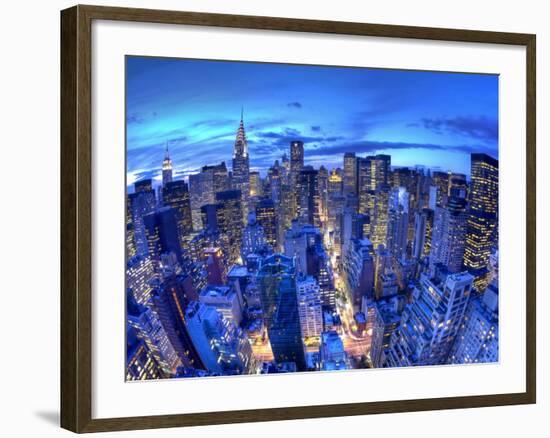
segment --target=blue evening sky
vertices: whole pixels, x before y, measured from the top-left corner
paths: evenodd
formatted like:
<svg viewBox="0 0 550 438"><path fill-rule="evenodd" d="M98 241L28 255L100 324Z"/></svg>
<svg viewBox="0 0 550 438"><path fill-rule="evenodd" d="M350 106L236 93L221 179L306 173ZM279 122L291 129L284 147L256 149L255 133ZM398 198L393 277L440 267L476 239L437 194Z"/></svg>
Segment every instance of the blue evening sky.
<svg viewBox="0 0 550 438"><path fill-rule="evenodd" d="M498 76L489 75L317 66L136 57L127 57L127 171L128 183L144 177L159 177L165 146L168 141L176 176L194 173L203 165L225 161L230 169L234 141L242 107L249 146L251 168L263 172L289 150L290 140L299 139L305 142L305 163L317 166L323 164L330 169L342 165L343 153L349 151L361 156L377 153L391 154L393 167L422 165L434 169L449 170L469 174L470 152L484 152L498 158Z"/></svg>

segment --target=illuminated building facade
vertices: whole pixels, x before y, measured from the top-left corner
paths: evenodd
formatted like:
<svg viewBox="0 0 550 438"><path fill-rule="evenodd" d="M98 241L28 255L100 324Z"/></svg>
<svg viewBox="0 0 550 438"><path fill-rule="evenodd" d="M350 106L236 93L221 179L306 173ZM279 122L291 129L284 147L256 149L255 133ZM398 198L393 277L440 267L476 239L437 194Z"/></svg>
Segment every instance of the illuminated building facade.
<svg viewBox="0 0 550 438"><path fill-rule="evenodd" d="M297 278L296 286L300 324L303 338L319 337L323 329L323 320L321 294L320 287L315 278L311 276Z"/></svg>
<svg viewBox="0 0 550 438"><path fill-rule="evenodd" d="M248 212L250 192L250 184L249 161L248 143L246 137L242 111L241 113L241 118L235 141L233 156L233 165L232 184L234 189L240 192L241 199L242 213L241 222L245 222Z"/></svg>
<svg viewBox="0 0 550 438"><path fill-rule="evenodd" d="M185 237L189 235L193 230L193 226L191 208L190 197L187 183L182 180L167 182L162 189L163 205L166 207L170 207L174 210L177 222L180 245L185 247Z"/></svg>
<svg viewBox="0 0 550 438"><path fill-rule="evenodd" d="M488 268L490 255L497 243L498 213L498 161L486 154L471 154L471 181L469 195L469 207L465 250L464 257L464 267L478 279L481 279L481 285L476 284L480 292L484 290L487 283Z"/></svg>

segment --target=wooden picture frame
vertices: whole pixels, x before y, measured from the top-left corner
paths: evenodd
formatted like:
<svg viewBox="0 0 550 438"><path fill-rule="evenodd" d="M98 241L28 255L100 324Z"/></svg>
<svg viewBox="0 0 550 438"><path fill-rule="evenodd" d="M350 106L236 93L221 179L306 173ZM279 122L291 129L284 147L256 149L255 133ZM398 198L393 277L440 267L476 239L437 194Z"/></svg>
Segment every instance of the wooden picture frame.
<svg viewBox="0 0 550 438"><path fill-rule="evenodd" d="M536 163L535 140L536 80L535 75L536 35L526 34L341 22L266 17L89 6L76 6L61 12L61 427L76 432L90 432L266 421L449 409L536 403L536 397L536 195ZM92 419L92 269L92 185L91 123L92 109L91 74L92 65L91 26L94 20L107 20L302 32L482 43L525 46L526 50L526 108L527 182L526 291L526 392L520 393L376 402L188 414L99 419Z"/></svg>

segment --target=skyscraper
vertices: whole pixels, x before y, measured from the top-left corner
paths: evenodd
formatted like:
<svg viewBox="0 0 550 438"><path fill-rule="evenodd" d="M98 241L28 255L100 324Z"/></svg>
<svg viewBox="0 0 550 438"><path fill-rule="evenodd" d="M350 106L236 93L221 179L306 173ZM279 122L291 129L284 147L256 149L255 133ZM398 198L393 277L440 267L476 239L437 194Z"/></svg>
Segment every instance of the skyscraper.
<svg viewBox="0 0 550 438"><path fill-rule="evenodd" d="M499 360L498 286L495 284L490 284L486 289L483 295L475 297L470 303L452 349L448 362L456 364L495 362Z"/></svg>
<svg viewBox="0 0 550 438"><path fill-rule="evenodd" d="M183 365L188 368L205 369L200 357L190 337L187 324L186 311L189 301L181 284L173 278L164 282L156 292L153 298L154 307L169 340L170 341Z"/></svg>
<svg viewBox="0 0 550 438"><path fill-rule="evenodd" d="M133 226L135 247L138 255L148 255L148 245L143 220L144 216L154 211L156 204L156 199L154 190L152 188L152 181L149 179L139 181L134 184L134 193L128 194L131 214L131 221Z"/></svg>
<svg viewBox="0 0 550 438"><path fill-rule="evenodd" d="M381 185L375 190L373 198L373 213L371 219L371 240L375 249L380 245L386 246L387 242L388 221L389 205L390 189L388 185Z"/></svg>
<svg viewBox="0 0 550 438"><path fill-rule="evenodd" d="M248 223L243 232L243 238L241 247L242 259L245 261L248 255L254 253L258 254L267 250L268 248L263 226L256 220L256 213L250 213Z"/></svg>
<svg viewBox="0 0 550 438"><path fill-rule="evenodd" d="M195 231L199 231L202 227L201 214L201 209L204 205L213 204L215 199L214 182L214 175L213 171L203 171L189 176L189 188L193 227Z"/></svg>
<svg viewBox="0 0 550 438"><path fill-rule="evenodd" d="M318 171L311 166L306 166L299 172L296 189L298 193L298 215L302 223L320 227L320 207L318 185Z"/></svg>
<svg viewBox="0 0 550 438"><path fill-rule="evenodd" d="M242 240L243 223L242 220L242 196L240 190L230 190L216 193L216 202L221 206L216 210L217 216L217 221L220 232L226 235L228 240L228 257L229 263L235 263L240 257L240 252Z"/></svg>
<svg viewBox="0 0 550 438"><path fill-rule="evenodd" d="M242 214L241 223L245 222L248 213L250 192L249 156L248 147L244 125L243 114L241 111L241 118L234 145L233 162L233 169L232 182L234 189L240 191L241 198Z"/></svg>
<svg viewBox="0 0 550 438"><path fill-rule="evenodd" d="M266 242L270 245L273 250L278 250L278 217L273 200L266 198L268 199L262 199L256 206L256 219L263 229Z"/></svg>
<svg viewBox="0 0 550 438"><path fill-rule="evenodd" d="M323 329L323 317L320 287L314 277L310 276L298 278L296 284L298 305L302 335L304 339L312 337L319 337Z"/></svg>
<svg viewBox="0 0 550 438"><path fill-rule="evenodd" d="M371 188L371 174L372 168L371 157L366 157L364 158L358 158L358 188L359 206L358 211L363 214L371 214L370 208Z"/></svg>
<svg viewBox="0 0 550 438"><path fill-rule="evenodd" d="M138 337L135 329L130 326L127 331L126 342L126 353L127 357L126 364L125 377L127 381L158 379L170 376L163 371L163 367L144 340Z"/></svg>
<svg viewBox="0 0 550 438"><path fill-rule="evenodd" d="M388 213L387 244L388 249L396 259L400 259L406 255L407 249L407 239L408 233L409 215L404 209L402 205L398 204L395 208L391 208Z"/></svg>
<svg viewBox="0 0 550 438"><path fill-rule="evenodd" d="M174 210L178 226L178 232L180 245L184 247L185 237L191 233L193 229L191 208L190 197L187 183L182 180L176 180L178 181L167 182L162 190L163 204L166 207L170 207Z"/></svg>
<svg viewBox="0 0 550 438"><path fill-rule="evenodd" d="M172 252L176 257L178 262L183 266L183 256L180 244L178 221L177 220L176 211L170 207L164 207L143 217L148 245L148 251L156 270L159 271L161 258L162 254Z"/></svg>
<svg viewBox="0 0 550 438"><path fill-rule="evenodd" d="M392 336L391 345L386 360L386 366L392 367L418 365L436 365L446 363L451 349L462 324L464 315L472 289L473 277L466 272L453 274L440 265L433 276L422 274L420 282L414 289L412 303L408 304L403 312L400 326Z"/></svg>
<svg viewBox="0 0 550 438"><path fill-rule="evenodd" d="M447 201L449 193L449 173L446 172L434 171L432 175L432 182L436 189L436 206L440 207L444 207Z"/></svg>
<svg viewBox="0 0 550 438"><path fill-rule="evenodd" d="M436 207L434 218L434 226L432 236L430 260L430 265L433 266L439 263L444 265L448 268L450 272L459 272L462 268L466 235L467 223L466 200L454 196L449 198L447 205L444 207Z"/></svg>
<svg viewBox="0 0 550 438"><path fill-rule="evenodd" d="M254 171L249 173L250 177L250 196L252 197L261 196L262 194L262 181L260 176L260 172Z"/></svg>
<svg viewBox="0 0 550 438"><path fill-rule="evenodd" d="M128 295L131 295L138 304L145 304L149 302L153 288L152 289L152 284L156 276L154 266L149 256L135 256L127 261L126 274L126 287Z"/></svg>
<svg viewBox="0 0 550 438"><path fill-rule="evenodd" d="M302 169L304 165L304 145L302 141L292 141L290 144L290 182L293 187L297 183L298 176Z"/></svg>
<svg viewBox="0 0 550 438"><path fill-rule="evenodd" d="M471 154L471 180L469 196L469 209L465 251L464 256L464 267L479 280L487 276L490 253L496 243L496 236L498 224L498 160L484 154ZM480 288L485 289L486 280Z"/></svg>
<svg viewBox="0 0 550 438"><path fill-rule="evenodd" d="M414 232L413 249L413 258L418 260L425 257L429 256L431 250L431 246L433 226L433 210L425 208L420 211L415 212Z"/></svg>
<svg viewBox="0 0 550 438"><path fill-rule="evenodd" d="M170 158L168 146L168 143L166 143L166 148L165 155L162 166L162 184L164 188L168 182L169 183L172 182L173 177L173 173L172 162Z"/></svg>
<svg viewBox="0 0 550 438"><path fill-rule="evenodd" d="M128 325L134 328L138 337L144 341L148 348L149 352L153 355L165 374L174 375L181 362L168 337L156 313L148 306L141 305L134 301L132 295L127 295L127 315Z"/></svg>
<svg viewBox="0 0 550 438"><path fill-rule="evenodd" d="M386 155L381 154L374 156L370 157L371 167L371 189L376 190L380 188L389 184L391 160L391 155Z"/></svg>
<svg viewBox="0 0 550 438"><path fill-rule="evenodd" d="M357 163L357 159L355 153L349 152L344 153L344 169L343 188L344 194L357 194L358 175L357 174L358 168Z"/></svg>
<svg viewBox="0 0 550 438"><path fill-rule="evenodd" d="M262 263L257 275L262 305L264 322L267 330L276 363L294 362L298 371L306 371L305 352L302 338L296 291L296 273L293 259L279 254L275 254L265 259Z"/></svg>
<svg viewBox="0 0 550 438"><path fill-rule="evenodd" d="M343 258L343 272L348 292L355 310L359 310L362 303L363 298L373 299L374 295L374 252L372 243L367 239L352 239Z"/></svg>

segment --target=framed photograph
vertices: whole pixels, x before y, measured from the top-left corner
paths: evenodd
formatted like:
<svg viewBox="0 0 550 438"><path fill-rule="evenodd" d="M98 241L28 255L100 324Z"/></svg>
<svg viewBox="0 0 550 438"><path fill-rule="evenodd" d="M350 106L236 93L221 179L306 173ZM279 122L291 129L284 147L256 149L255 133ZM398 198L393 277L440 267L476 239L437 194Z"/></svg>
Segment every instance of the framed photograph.
<svg viewBox="0 0 550 438"><path fill-rule="evenodd" d="M61 12L61 426L76 433L536 403L535 338L535 35L511 33L88 6L76 6Z"/></svg>

